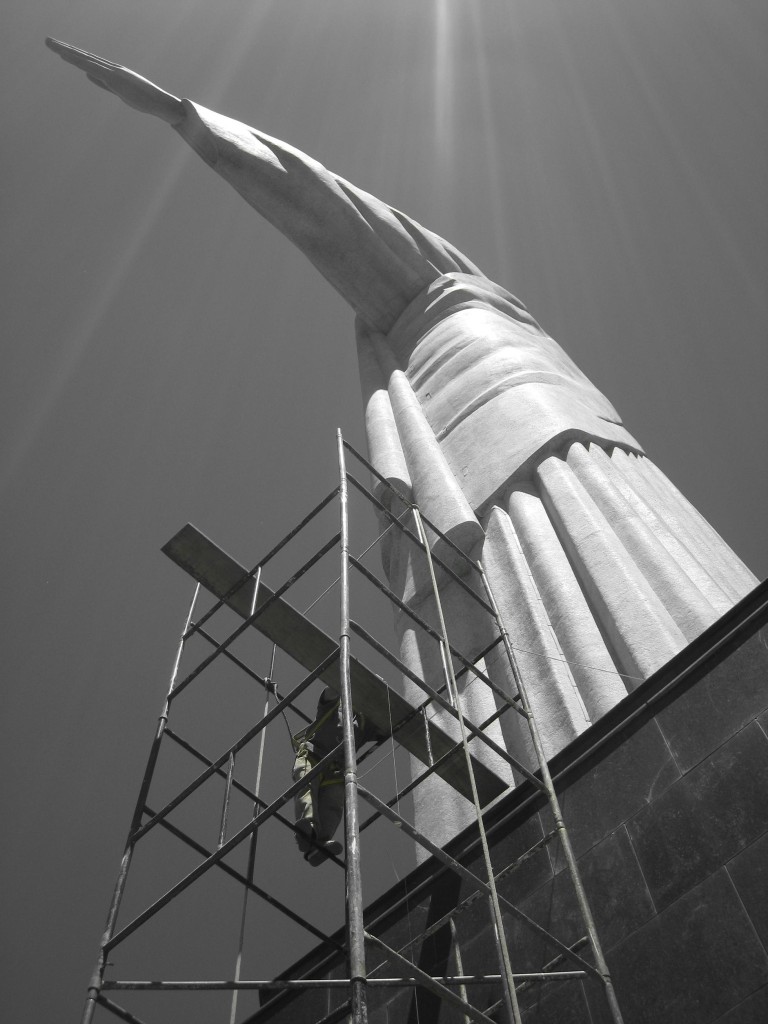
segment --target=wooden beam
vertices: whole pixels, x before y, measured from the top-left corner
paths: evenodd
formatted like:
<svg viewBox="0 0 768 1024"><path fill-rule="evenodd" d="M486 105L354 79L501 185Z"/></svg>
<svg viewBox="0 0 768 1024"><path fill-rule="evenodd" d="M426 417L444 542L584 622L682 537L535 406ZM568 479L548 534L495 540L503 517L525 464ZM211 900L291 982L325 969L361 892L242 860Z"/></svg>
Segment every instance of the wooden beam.
<svg viewBox="0 0 768 1024"><path fill-rule="evenodd" d="M354 707L386 735L394 732L399 743L427 766L429 762L422 715L417 714L407 722L415 707L358 659L351 657L350 668ZM218 598L223 598L246 577L248 571L190 524L186 524L162 549L167 556ZM276 598L254 622L253 626L289 655L308 671L312 671L338 647L337 641L325 633L282 598ZM472 798L464 754L454 739L434 723L430 721L430 743L435 761L452 749L454 753L437 769L437 773L467 799ZM484 807L508 789L507 784L473 755L472 762L481 803ZM254 592L254 579L249 579L225 599L225 603L244 618L250 616ZM338 663L334 663L319 677L338 692L339 685ZM256 607L261 608L275 595L261 580Z"/></svg>

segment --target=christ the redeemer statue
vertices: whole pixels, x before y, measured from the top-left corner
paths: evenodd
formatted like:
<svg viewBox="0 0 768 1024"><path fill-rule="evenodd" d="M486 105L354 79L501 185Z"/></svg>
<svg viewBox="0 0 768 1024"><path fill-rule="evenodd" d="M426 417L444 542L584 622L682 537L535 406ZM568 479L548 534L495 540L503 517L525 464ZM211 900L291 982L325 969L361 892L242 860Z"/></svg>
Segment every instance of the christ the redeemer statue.
<svg viewBox="0 0 768 1024"><path fill-rule="evenodd" d="M758 582L720 537L643 453L610 404L511 294L489 280L462 252L408 217L332 173L307 155L250 127L173 96L128 69L51 39L48 46L132 107L165 120L242 197L302 251L354 310L370 457L376 468L414 501L466 553L481 558L526 680L548 753L553 755L744 596ZM435 776L418 788L417 825L435 841L445 840L470 818L469 805ZM492 639L491 624L455 583L443 592L449 637L457 649L478 657ZM435 619L426 579L412 563L409 543L393 537L383 554L393 590L426 619ZM437 678L438 651L401 613L396 622L404 663L424 678ZM494 712L488 689L471 677L463 683L465 711L479 722ZM506 715L493 737L525 760L527 738ZM494 651L483 665L498 686L510 687L507 661Z"/></svg>

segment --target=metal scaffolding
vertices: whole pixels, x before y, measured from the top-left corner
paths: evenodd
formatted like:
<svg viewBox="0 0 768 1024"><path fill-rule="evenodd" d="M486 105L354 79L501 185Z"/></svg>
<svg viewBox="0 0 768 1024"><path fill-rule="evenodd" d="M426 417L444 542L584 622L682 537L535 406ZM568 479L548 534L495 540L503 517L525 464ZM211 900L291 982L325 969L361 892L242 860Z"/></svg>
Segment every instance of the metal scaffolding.
<svg viewBox="0 0 768 1024"><path fill-rule="evenodd" d="M252 569L245 569L192 526L185 526L162 550L197 581L135 807L82 1020L90 1024L98 1008L132 1024L150 1024L137 1010L117 1003L128 993L228 993L226 1006L205 1017L230 1022L272 1020L284 1000L297 991L337 993L316 1017L318 1024L344 1020L364 1024L374 994L390 988L425 990L468 1020L523 1022L522 994L546 981L591 980L604 995L613 1024L621 1024L621 1015L512 645L481 563L466 556L339 435L337 440L339 481L332 491ZM140 936L164 917L161 912L215 875L237 883L238 912L224 914L233 926L234 967L228 980L129 980L112 977L113 961L131 937ZM364 903L361 835L378 823L390 823L399 843L416 843L432 858L436 872L448 870L464 883L463 894L448 910L397 950L383 940L381 922ZM327 854L328 870L343 871L345 927L335 932L305 908L306 868L292 847L297 828L286 806L337 763L343 775L345 855ZM565 943L529 917L500 891L499 883L549 843L560 843L585 933L575 942ZM171 723L171 714L214 675L214 694L224 665L261 694L258 722L255 704L247 730L212 758ZM320 683L338 692L343 741L290 786L267 799L264 780L274 773L264 751L270 724L279 732L283 750L289 714L299 727L312 722L311 690ZM402 809L417 786L436 774L472 804L484 872L477 873L420 832ZM493 866L484 812L510 788L510 778L526 779L549 805L553 828L511 864ZM351 579L353 575L430 637L440 651L441 678L421 679L358 619L352 619ZM495 623L494 647L504 648L517 689L507 694L480 667L490 648L470 658L451 645L440 600L445 580L462 589ZM256 899L260 914L275 914L314 944L312 977L298 967L295 956L268 979L243 978L248 933ZM397 530L424 561L438 624L421 618L363 559ZM193 859L187 871L162 852L150 851L143 873L152 879L152 856L160 858L171 885L148 902L142 892L127 916L124 899L132 863L152 837L162 834ZM288 603L334 550L339 554L338 569L313 606L338 586L337 638ZM497 964L491 973L464 973L457 927L463 913L485 901ZM273 590L265 581L274 564L338 502L338 529ZM508 946L508 921L515 918L551 952L538 971L515 972ZM507 714L520 717L529 730L536 766L523 763L489 735L489 727ZM455 971L440 975L425 972L413 962L415 946L449 928ZM357 557L350 548L350 495L374 508L382 531ZM474 722L461 711L461 681L471 678L490 688L497 711L483 722ZM196 805L183 822L178 817L209 789L212 782L224 789L220 797L206 797L215 842L203 843L193 834L201 811ZM238 646L257 633L268 641L265 675L254 669ZM192 779L170 772L170 782L160 778L167 748L202 768ZM259 843L268 824L274 851L268 867L286 882L278 894L261 865ZM379 796L359 771L386 771L392 764L395 790ZM406 700L384 677L392 669L422 690L421 703ZM402 787L397 780L397 747L424 766ZM380 737L360 752L356 745L356 716L366 716ZM348 454L373 476L374 488L365 487L347 468ZM276 651L289 656L296 683L274 670ZM222 938L196 923L209 950L218 952ZM273 953L281 946L281 932L262 927ZM212 605L195 619L202 589L213 595ZM167 938L155 935L141 949L168 948ZM186 669L193 642L204 651L192 668ZM243 764L256 771L253 786L242 782ZM224 640L212 633L219 620L228 624ZM371 816L360 822L361 801L372 808ZM259 1007L244 1006L249 994L258 993ZM334 967L342 954L347 964L342 977ZM352 650L352 642L364 646L366 662ZM198 724L202 736L219 713ZM156 787L163 795L161 809L153 810ZM226 698L214 697L226 718ZM207 914L217 905L206 892ZM170 1020L167 1001L158 1020Z"/></svg>

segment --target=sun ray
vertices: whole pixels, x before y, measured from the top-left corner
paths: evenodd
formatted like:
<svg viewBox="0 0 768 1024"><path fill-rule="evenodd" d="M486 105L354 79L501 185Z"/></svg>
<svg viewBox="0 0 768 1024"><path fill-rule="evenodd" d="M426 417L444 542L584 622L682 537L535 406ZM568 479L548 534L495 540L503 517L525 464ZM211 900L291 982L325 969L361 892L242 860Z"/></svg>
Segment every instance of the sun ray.
<svg viewBox="0 0 768 1024"><path fill-rule="evenodd" d="M603 16L613 22L614 27L613 38L622 55L638 89L647 105L667 152L699 206L702 218L715 235L734 266L738 267L742 282L750 291L756 303L763 304L764 288L745 259L737 239L735 230L726 217L722 215L716 198L709 190L704 176L694 162L692 156L676 130L676 122L670 111L665 108L663 98L648 69L641 60L637 50L630 41L626 25L620 24L610 3L605 0L596 0L601 5Z"/></svg>
<svg viewBox="0 0 768 1024"><path fill-rule="evenodd" d="M502 282L511 286L511 260L509 244L510 225L507 213L509 204L502 185L501 159L497 139L499 123L492 104L488 53L484 45L483 29L480 9L471 3L467 9L471 20L470 38L476 75L476 84L482 124L482 133L485 149L481 163L487 177L490 221L490 230L493 240L494 255L499 269L496 275Z"/></svg>
<svg viewBox="0 0 768 1024"><path fill-rule="evenodd" d="M7 445L3 464L0 468L0 495L4 492L46 426L60 399L87 356L113 303L119 296L133 265L177 183L187 161L192 157L185 151L180 149L169 164L131 235L121 238L119 250L115 250L115 259L104 284L93 303L74 324L62 342L58 358L50 368L45 381L41 385L35 401L28 405L25 418L18 423L16 433Z"/></svg>
<svg viewBox="0 0 768 1024"><path fill-rule="evenodd" d="M168 165L131 234L122 238L106 280L93 303L76 322L62 341L58 356L41 384L35 400L27 408L25 416L16 425L14 435L7 443L0 466L0 496L4 492L45 428L63 394L83 363L113 303L119 296L132 268L177 184L191 155L185 149L180 149ZM275 0L267 0L259 9L246 7L237 31L233 33L229 61L217 67L206 90L206 98L210 95L215 103L226 92L246 59L253 54L255 38L260 27L273 10Z"/></svg>
<svg viewBox="0 0 768 1024"><path fill-rule="evenodd" d="M454 53L455 31L448 0L435 0L434 15L433 90L434 122L434 141L436 156L436 170L435 179L441 205L448 210L454 194L455 170L457 156L455 124L456 90Z"/></svg>

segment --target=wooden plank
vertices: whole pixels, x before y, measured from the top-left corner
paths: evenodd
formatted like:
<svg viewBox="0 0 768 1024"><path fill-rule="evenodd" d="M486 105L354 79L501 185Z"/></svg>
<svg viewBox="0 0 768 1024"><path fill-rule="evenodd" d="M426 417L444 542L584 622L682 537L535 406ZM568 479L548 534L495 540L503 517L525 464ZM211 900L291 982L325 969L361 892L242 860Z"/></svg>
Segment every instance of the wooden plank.
<svg viewBox="0 0 768 1024"><path fill-rule="evenodd" d="M414 709L408 701L356 658L350 657L350 670L354 707L369 719L381 733L387 735L394 730L398 742L425 765L429 764L422 717L418 714L398 731L397 726L411 715ZM247 570L219 548L191 524L186 524L162 549L167 556L218 598L222 598L246 576ZM325 633L282 598L276 598L252 624L307 670L312 671L338 647L337 641ZM463 751L459 747L436 772L468 800L472 797ZM485 806L508 788L505 782L473 755L472 761L481 804ZM226 604L245 619L251 612L255 582L250 579L226 598ZM430 723L430 738L434 760L456 747L456 741L443 730ZM338 692L340 684L338 663L334 663L319 677ZM261 581L256 608L266 605L275 593Z"/></svg>

